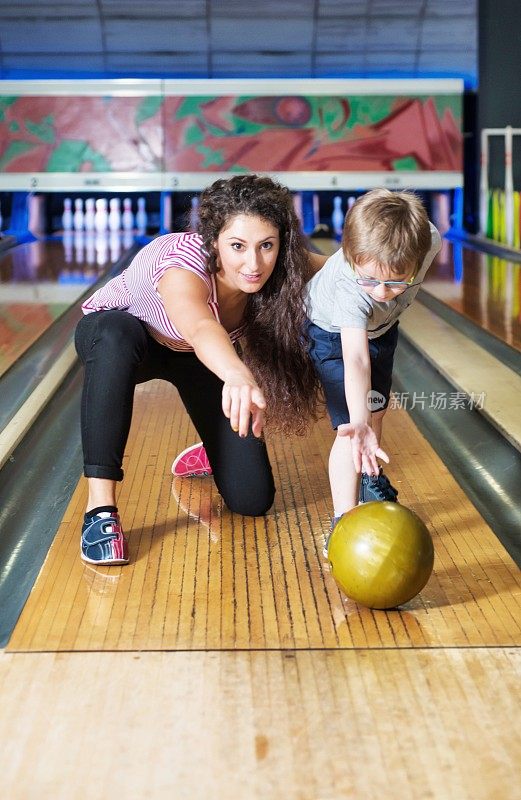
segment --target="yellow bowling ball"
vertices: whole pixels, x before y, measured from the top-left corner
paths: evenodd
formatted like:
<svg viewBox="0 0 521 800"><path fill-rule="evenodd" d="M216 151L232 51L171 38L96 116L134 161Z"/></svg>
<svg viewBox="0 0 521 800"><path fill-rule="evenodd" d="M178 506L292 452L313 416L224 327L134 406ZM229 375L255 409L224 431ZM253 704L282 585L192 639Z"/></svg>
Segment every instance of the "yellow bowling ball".
<svg viewBox="0 0 521 800"><path fill-rule="evenodd" d="M431 537L424 523L414 512L397 503L374 501L357 506L343 515L332 532L328 548L328 557L334 579L341 590L346 596L367 607L378 609L394 608L405 603L417 595L426 584L431 574L434 560L434 551Z"/></svg>

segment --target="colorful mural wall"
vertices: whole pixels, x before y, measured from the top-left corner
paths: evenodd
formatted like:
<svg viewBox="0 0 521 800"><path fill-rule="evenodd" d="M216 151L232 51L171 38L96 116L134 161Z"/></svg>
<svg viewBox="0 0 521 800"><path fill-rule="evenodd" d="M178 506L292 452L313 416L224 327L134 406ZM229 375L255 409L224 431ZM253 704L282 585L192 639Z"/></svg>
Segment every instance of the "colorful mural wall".
<svg viewBox="0 0 521 800"><path fill-rule="evenodd" d="M384 171L397 170L462 171L461 99L453 96L418 97L366 96L341 97L307 96L269 96L167 97L165 101L165 170L170 171L334 171Z"/></svg>
<svg viewBox="0 0 521 800"><path fill-rule="evenodd" d="M0 172L123 172L128 171L147 172L161 171L163 167L163 128L161 110L163 97L1 96L0 101Z"/></svg>
<svg viewBox="0 0 521 800"><path fill-rule="evenodd" d="M409 174L462 172L462 93L335 93L283 94L227 93L207 95L171 91L139 96L57 94L4 93L0 82L0 181L5 185L9 175L39 174L138 174L151 176L258 171L277 173L384 173Z"/></svg>

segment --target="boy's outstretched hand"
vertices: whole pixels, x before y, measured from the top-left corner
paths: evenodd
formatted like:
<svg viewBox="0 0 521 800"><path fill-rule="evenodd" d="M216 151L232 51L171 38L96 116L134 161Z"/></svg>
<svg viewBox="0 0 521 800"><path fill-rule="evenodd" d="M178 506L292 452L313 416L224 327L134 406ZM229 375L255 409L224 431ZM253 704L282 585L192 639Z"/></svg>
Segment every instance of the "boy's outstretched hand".
<svg viewBox="0 0 521 800"><path fill-rule="evenodd" d="M348 436L351 440L351 447L354 465L357 473L363 472L369 475L379 475L379 467L377 457L389 464L389 457L380 447L376 436L372 428L367 423L349 424L338 425L337 434L340 436Z"/></svg>

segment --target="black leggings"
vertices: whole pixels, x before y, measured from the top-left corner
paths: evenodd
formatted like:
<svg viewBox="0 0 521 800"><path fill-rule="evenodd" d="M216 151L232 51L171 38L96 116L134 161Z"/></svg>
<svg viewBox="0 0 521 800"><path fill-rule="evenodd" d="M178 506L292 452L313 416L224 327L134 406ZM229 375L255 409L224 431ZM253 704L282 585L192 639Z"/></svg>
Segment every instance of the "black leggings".
<svg viewBox="0 0 521 800"><path fill-rule="evenodd" d="M271 466L264 441L255 437L251 432L244 439L231 430L229 421L222 412L222 381L201 363L194 353L176 352L154 340L140 320L125 311L112 310L89 313L81 319L76 330L75 343L78 354L85 367L85 377L82 397L81 424L85 476L119 481L123 479L122 461L131 423L135 385L158 377L172 383L178 390L183 403L205 447L218 489L229 509L242 515L255 516L265 514L272 505L275 491Z"/></svg>

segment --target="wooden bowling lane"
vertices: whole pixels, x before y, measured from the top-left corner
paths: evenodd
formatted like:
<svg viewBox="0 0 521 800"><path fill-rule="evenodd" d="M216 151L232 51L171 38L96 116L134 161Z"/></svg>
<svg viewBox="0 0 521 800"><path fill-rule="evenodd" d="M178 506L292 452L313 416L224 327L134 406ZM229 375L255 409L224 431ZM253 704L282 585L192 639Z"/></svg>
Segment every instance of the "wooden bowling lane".
<svg viewBox="0 0 521 800"><path fill-rule="evenodd" d="M399 611L370 611L342 597L321 554L330 509L326 467L331 434L326 418L317 423L308 437L290 442L275 436L270 443L277 488L275 508L264 518L250 519L231 514L223 505L211 479L173 480L169 470L174 455L196 437L174 389L160 381L139 386L119 506L130 541L131 565L123 567L91 568L79 559L79 534L85 502L85 481L79 483L37 581L10 640L8 651L185 650L238 650L489 647L520 645L521 641L521 580L520 571L403 410L391 410L386 425L385 447L392 459L388 473L400 492L401 501L419 514L433 533L435 552L434 574L422 593Z"/></svg>
<svg viewBox="0 0 521 800"><path fill-rule="evenodd" d="M97 240L92 236L92 241L87 248L87 234L69 232L70 246L66 248L64 240L56 239L26 243L12 248L0 256L0 376L69 308L120 258L121 247L109 249L110 238ZM100 241L105 241L105 248L100 251Z"/></svg>
<svg viewBox="0 0 521 800"><path fill-rule="evenodd" d="M512 347L521 350L521 264L464 247L461 243L452 243L443 239L442 250L435 260L427 275L423 288L431 295Z"/></svg>
<svg viewBox="0 0 521 800"><path fill-rule="evenodd" d="M345 800L518 800L521 741L518 709L521 698L521 652L515 649L478 648L469 649L260 652L178 652L35 654L0 654L0 683L2 687L0 794L6 799L50 797L61 800L119 797L188 800Z"/></svg>
<svg viewBox="0 0 521 800"><path fill-rule="evenodd" d="M37 304L17 302L15 303L0 303L0 337L1 341L0 350L0 376L4 374L17 360L52 324L68 307L66 303L55 303Z"/></svg>

